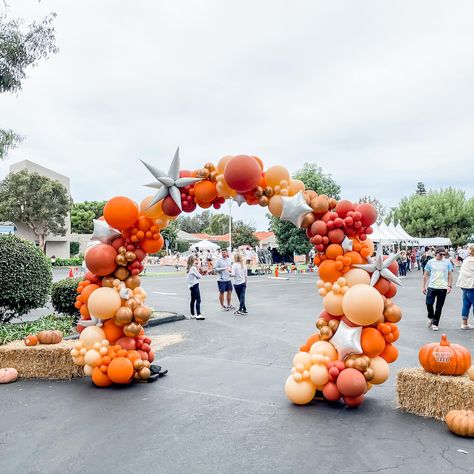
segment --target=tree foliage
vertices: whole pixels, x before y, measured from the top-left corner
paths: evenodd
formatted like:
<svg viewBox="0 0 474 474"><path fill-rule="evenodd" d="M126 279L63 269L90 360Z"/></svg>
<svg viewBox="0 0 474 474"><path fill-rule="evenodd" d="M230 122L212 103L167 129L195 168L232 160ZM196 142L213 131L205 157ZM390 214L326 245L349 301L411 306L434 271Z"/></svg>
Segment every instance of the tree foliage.
<svg viewBox="0 0 474 474"><path fill-rule="evenodd" d="M278 217L267 215L270 219L270 228L275 234L278 244L278 250L281 255L297 253L298 254L306 254L311 249L311 245L307 238L304 229L300 229L296 227L291 223L286 221L281 221ZM315 190L318 194L322 194L339 199L340 195L340 187L335 181L330 174L324 173L321 167L313 163L305 163L302 168L292 177L303 181L307 189Z"/></svg>
<svg viewBox="0 0 474 474"><path fill-rule="evenodd" d="M195 214L190 216L185 216L181 215L177 220L178 225L179 229L185 232L192 233L200 233L204 232L204 229L208 228L211 222L212 215L210 211L206 210L199 214Z"/></svg>
<svg viewBox="0 0 474 474"><path fill-rule="evenodd" d="M10 173L0 184L0 220L8 220L18 223L23 223L31 229L37 237L40 249L44 251L47 234L65 235L66 231L65 221L70 208L70 199L65 188L59 181L51 179L34 172L30 173L26 170L22 170L16 173Z"/></svg>
<svg viewBox="0 0 474 474"><path fill-rule="evenodd" d="M106 201L84 201L86 202L73 203L71 209L71 230L73 233L84 234L88 234L93 232L93 220L97 219L103 215L103 211Z"/></svg>
<svg viewBox="0 0 474 474"><path fill-rule="evenodd" d="M6 15L0 15L0 93L9 92L14 93L21 90L23 80L27 77L26 72L29 67L36 66L41 59L46 59L52 54L58 52L55 43L55 32L52 23L56 15L52 13L39 22L33 22L24 29L22 21L17 19L7 20ZM11 130L0 130L0 160L5 158L8 152L22 141L22 137Z"/></svg>
<svg viewBox="0 0 474 474"><path fill-rule="evenodd" d="M257 238L254 234L255 230L255 227L240 220L238 220L233 224L232 231L232 247L237 248L243 245L248 245L254 248L259 242Z"/></svg>
<svg viewBox="0 0 474 474"><path fill-rule="evenodd" d="M170 221L167 227L161 231L162 237L168 241L168 248L173 249L177 248L176 247L176 243L179 229L177 221Z"/></svg>
<svg viewBox="0 0 474 474"><path fill-rule="evenodd" d="M422 195L422 196L426 195L427 191L426 190L425 184L423 182L419 182L417 183L416 194L418 195Z"/></svg>
<svg viewBox="0 0 474 474"><path fill-rule="evenodd" d="M217 214L213 214L210 221L209 226L202 231L211 235L222 235L228 233L229 229L229 216L226 214L219 213Z"/></svg>
<svg viewBox="0 0 474 474"><path fill-rule="evenodd" d="M474 198L466 199L464 191L449 188L436 191L429 191L424 195L416 194L402 199L394 214L409 234L419 237L449 237L454 245L465 244L474 233Z"/></svg>

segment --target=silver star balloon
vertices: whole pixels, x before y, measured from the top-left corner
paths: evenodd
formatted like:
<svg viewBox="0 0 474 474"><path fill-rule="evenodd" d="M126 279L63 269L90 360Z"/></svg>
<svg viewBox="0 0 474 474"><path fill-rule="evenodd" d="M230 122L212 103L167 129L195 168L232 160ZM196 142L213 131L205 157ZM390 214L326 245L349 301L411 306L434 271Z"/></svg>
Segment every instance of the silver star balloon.
<svg viewBox="0 0 474 474"><path fill-rule="evenodd" d="M400 252L391 256L384 260L383 255L382 248L381 243L377 248L377 250L375 258L367 257L368 264L356 264L352 266L363 269L372 274L370 283L373 287L377 282L382 277L395 284L401 286L401 282L399 278L391 272L388 268L396 259Z"/></svg>
<svg viewBox="0 0 474 474"><path fill-rule="evenodd" d="M179 146L176 151L172 162L169 168L168 174L157 168L146 163L142 159L141 161L157 181L148 185L147 186L157 189L157 192L147 208L151 207L161 200L170 195L180 210L182 210L181 201L181 193L179 189L202 180L202 178L192 178L188 177L184 178L179 177L180 164L179 151Z"/></svg>
<svg viewBox="0 0 474 474"><path fill-rule="evenodd" d="M104 220L93 219L93 224L94 228L93 233L91 240L100 242L105 244L109 244L114 239L121 236L121 232L113 228Z"/></svg>
<svg viewBox="0 0 474 474"><path fill-rule="evenodd" d="M344 251L345 252L352 251L353 249L353 241L349 238L346 235L341 245Z"/></svg>
<svg viewBox="0 0 474 474"><path fill-rule="evenodd" d="M361 326L353 327L348 326L344 321L340 321L339 325L333 337L329 341L336 349L338 351L339 357L342 361L347 356L351 354L361 354L363 351L361 345L361 336L362 328Z"/></svg>
<svg viewBox="0 0 474 474"><path fill-rule="evenodd" d="M237 195L233 197L233 201L237 202L239 208L244 202L245 204L246 200L244 196L240 194L237 194Z"/></svg>
<svg viewBox="0 0 474 474"><path fill-rule="evenodd" d="M284 221L288 221L293 223L296 227L300 228L302 221L304 217L307 213L312 211L312 209L306 202L302 191L299 191L298 193L290 197L282 196L283 207L280 219Z"/></svg>

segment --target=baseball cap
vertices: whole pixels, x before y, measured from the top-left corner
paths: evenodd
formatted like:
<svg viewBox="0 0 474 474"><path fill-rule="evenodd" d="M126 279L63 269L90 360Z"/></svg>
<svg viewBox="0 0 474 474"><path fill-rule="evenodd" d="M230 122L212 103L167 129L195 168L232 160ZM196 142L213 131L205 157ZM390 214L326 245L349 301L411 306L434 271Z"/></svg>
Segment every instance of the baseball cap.
<svg viewBox="0 0 474 474"><path fill-rule="evenodd" d="M446 254L446 249L443 247L437 247L435 250L435 255L442 254Z"/></svg>

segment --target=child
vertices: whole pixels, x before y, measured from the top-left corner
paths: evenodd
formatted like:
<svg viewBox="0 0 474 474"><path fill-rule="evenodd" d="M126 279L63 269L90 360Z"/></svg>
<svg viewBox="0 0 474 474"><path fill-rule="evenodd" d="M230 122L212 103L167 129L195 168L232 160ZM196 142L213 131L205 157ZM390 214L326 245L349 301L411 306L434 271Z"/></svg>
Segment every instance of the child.
<svg viewBox="0 0 474 474"><path fill-rule="evenodd" d="M197 267L198 259L192 255L188 257L187 264L187 280L191 295L190 309L191 315L191 319L204 320L205 318L201 313L200 305L201 301L199 282L202 276Z"/></svg>
<svg viewBox="0 0 474 474"><path fill-rule="evenodd" d="M239 301L239 309L233 314L238 315L244 315L248 314L245 303L246 281L247 280L246 276L247 270L244 262L244 258L242 254L237 251L234 255L234 262L231 268L231 275L234 279L234 288L237 294Z"/></svg>

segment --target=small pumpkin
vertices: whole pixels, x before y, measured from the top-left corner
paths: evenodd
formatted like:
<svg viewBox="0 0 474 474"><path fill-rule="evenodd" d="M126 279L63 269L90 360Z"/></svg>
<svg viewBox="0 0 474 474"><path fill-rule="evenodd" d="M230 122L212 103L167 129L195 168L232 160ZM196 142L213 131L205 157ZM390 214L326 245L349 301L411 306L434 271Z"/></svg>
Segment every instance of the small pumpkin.
<svg viewBox="0 0 474 474"><path fill-rule="evenodd" d="M16 369L14 368L4 368L0 369L0 384L4 384L9 383L16 381L18 377L18 373Z"/></svg>
<svg viewBox="0 0 474 474"><path fill-rule="evenodd" d="M470 378L471 381L474 381L474 365L469 368L467 373L469 378Z"/></svg>
<svg viewBox="0 0 474 474"><path fill-rule="evenodd" d="M454 433L460 436L467 437L474 437L474 410L452 410L445 416L445 421L449 429Z"/></svg>
<svg viewBox="0 0 474 474"><path fill-rule="evenodd" d="M63 334L61 331L57 330L43 330L45 331L40 331L37 335L38 339L41 344L55 344L61 342L62 338L63 338Z"/></svg>
<svg viewBox="0 0 474 474"><path fill-rule="evenodd" d="M446 375L463 375L469 368L471 364L471 356L469 350L458 344L450 344L447 339L445 334L443 334L440 343L432 343L422 346L419 352L419 360L421 365L427 372Z"/></svg>
<svg viewBox="0 0 474 474"><path fill-rule="evenodd" d="M26 336L24 340L25 345L28 346L33 346L37 345L39 341L37 336L33 334L29 334L31 335Z"/></svg>

